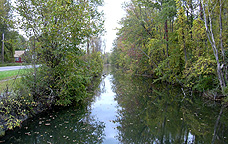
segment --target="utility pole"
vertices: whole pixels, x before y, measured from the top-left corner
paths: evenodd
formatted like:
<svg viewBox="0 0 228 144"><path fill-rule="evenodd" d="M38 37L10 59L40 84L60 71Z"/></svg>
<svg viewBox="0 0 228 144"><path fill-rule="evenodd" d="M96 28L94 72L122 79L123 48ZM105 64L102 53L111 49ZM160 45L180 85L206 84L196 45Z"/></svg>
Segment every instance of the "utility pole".
<svg viewBox="0 0 228 144"><path fill-rule="evenodd" d="M4 63L4 32L2 35L2 63Z"/></svg>

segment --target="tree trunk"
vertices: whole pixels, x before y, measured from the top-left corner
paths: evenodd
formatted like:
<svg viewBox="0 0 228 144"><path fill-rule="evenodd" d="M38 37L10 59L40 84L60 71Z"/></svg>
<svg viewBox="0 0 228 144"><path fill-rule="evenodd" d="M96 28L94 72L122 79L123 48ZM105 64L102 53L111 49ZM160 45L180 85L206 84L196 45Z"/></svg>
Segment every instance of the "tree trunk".
<svg viewBox="0 0 228 144"><path fill-rule="evenodd" d="M87 38L87 54L89 55L90 54L89 45L89 38Z"/></svg>
<svg viewBox="0 0 228 144"><path fill-rule="evenodd" d="M34 35L34 40L33 53L34 57L33 61L34 71L34 81L36 85L36 76L37 72L36 65L36 53L35 46L36 48L35 41L35 37Z"/></svg>
<svg viewBox="0 0 228 144"><path fill-rule="evenodd" d="M225 60L225 56L223 47L222 34L222 4L221 0L219 0L220 4L220 13L219 17L220 27L220 45L222 52L223 60Z"/></svg>
<svg viewBox="0 0 228 144"><path fill-rule="evenodd" d="M166 43L166 47L167 59L169 57L168 50L168 30L167 19L165 22L165 37L167 44Z"/></svg>
<svg viewBox="0 0 228 144"><path fill-rule="evenodd" d="M172 33L173 31L173 21L175 20L172 20Z"/></svg>
<svg viewBox="0 0 228 144"><path fill-rule="evenodd" d="M4 63L4 32L2 35L2 63Z"/></svg>
<svg viewBox="0 0 228 144"><path fill-rule="evenodd" d="M221 66L219 60L218 49L217 49L215 41L213 32L212 27L212 23L211 14L208 8L208 16L210 27L210 29L209 29L205 9L205 4L203 5L204 21L206 30L209 41L211 44L213 51L217 64L217 71L219 83L222 90L223 92L223 90L226 86L226 85L223 72L221 68Z"/></svg>
<svg viewBox="0 0 228 144"><path fill-rule="evenodd" d="M166 55L168 59L169 57L169 51L168 38L168 28L167 19L165 22L165 31L166 45ZM169 67L169 58L167 63L168 65Z"/></svg>
<svg viewBox="0 0 228 144"><path fill-rule="evenodd" d="M182 29L182 34L183 42L184 46L183 49L185 56L185 64L187 64L187 53L185 40L184 31Z"/></svg>
<svg viewBox="0 0 228 144"><path fill-rule="evenodd" d="M200 1L199 8L200 6L199 10L200 8L200 16L201 20L205 19L203 17L203 11L202 4L201 0Z"/></svg>
<svg viewBox="0 0 228 144"><path fill-rule="evenodd" d="M214 127L214 131L212 140L212 144L216 143L215 142L215 141L217 134L218 125L223 112L223 109L227 106L222 106L222 109L221 107L220 112L217 119Z"/></svg>
<svg viewBox="0 0 228 144"><path fill-rule="evenodd" d="M225 66L224 67L225 80L228 81L227 65L225 58L225 54L223 46L223 42L222 33L223 29L222 22L222 4L221 0L219 0L220 6L219 22L220 28L220 43L221 51L223 59L223 62Z"/></svg>
<svg viewBox="0 0 228 144"><path fill-rule="evenodd" d="M190 10L191 8L190 15L190 24L191 30L193 26L193 19L194 19L193 15L194 13L192 0L190 0ZM193 40L193 35L192 30L190 32L191 36L191 40Z"/></svg>

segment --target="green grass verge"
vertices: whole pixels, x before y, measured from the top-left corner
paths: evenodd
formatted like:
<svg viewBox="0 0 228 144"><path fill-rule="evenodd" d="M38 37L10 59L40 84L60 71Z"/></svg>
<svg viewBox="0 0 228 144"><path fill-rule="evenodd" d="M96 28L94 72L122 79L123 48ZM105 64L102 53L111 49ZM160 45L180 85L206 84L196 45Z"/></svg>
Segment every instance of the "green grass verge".
<svg viewBox="0 0 228 144"><path fill-rule="evenodd" d="M6 63L2 64L1 62L0 67L11 66L16 66L27 65L31 65L27 63Z"/></svg>
<svg viewBox="0 0 228 144"><path fill-rule="evenodd" d="M3 93L4 89L5 91L8 86L8 90L11 90L13 88L13 84L14 85L20 81L20 78L16 78L18 79L13 79L5 81L1 81L0 84L0 94Z"/></svg>
<svg viewBox="0 0 228 144"><path fill-rule="evenodd" d="M28 72L28 70L26 69L19 69L21 70L17 70L5 71L0 71L0 81L3 80L14 78L18 75L19 75L19 76Z"/></svg>

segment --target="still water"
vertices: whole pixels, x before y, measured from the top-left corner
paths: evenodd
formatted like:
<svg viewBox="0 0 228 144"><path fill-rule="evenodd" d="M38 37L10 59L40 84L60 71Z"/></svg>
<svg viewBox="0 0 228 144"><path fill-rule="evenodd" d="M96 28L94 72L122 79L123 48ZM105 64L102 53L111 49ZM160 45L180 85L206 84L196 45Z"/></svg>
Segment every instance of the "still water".
<svg viewBox="0 0 228 144"><path fill-rule="evenodd" d="M118 143L129 144L158 144L162 143L167 144L180 144L184 143L188 144L195 143L199 144L203 143L207 144L212 142L215 125L220 109L219 104L200 99L195 94L189 93L185 90L185 96L182 89L176 86L172 86L167 84L153 84L152 79L143 77L135 77L124 75L119 71L111 71L111 67L104 67L105 76L101 78L98 88L93 96L84 107L73 107L57 110L40 115L32 120L26 121L21 128L6 133L7 136L2 139L5 143L22 144L69 144L73 143L84 144L84 143L93 144L101 143L108 144L114 144ZM228 143L228 117L227 110L225 109L216 129L215 143L218 144Z"/></svg>

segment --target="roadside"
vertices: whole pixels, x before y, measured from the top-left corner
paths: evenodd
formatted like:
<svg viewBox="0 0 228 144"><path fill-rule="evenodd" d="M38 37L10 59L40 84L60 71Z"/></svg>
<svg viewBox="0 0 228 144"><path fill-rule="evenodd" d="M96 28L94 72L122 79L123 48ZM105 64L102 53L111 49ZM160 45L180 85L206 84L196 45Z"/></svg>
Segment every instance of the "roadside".
<svg viewBox="0 0 228 144"><path fill-rule="evenodd" d="M0 82L4 80L15 78L17 76L19 76L23 74L28 72L28 70L26 69L20 69L18 70L14 70L4 71L0 71Z"/></svg>
<svg viewBox="0 0 228 144"><path fill-rule="evenodd" d="M7 88L11 89L13 85L15 82L16 81L18 82L21 77L21 75L28 73L30 71L27 69L31 69L33 66L31 65L27 65L29 66L14 66L0 67L0 96L3 91L3 90ZM36 67L38 67L41 65L36 65Z"/></svg>
<svg viewBox="0 0 228 144"><path fill-rule="evenodd" d="M25 63L6 63L2 64L1 62L0 67L13 66L22 66L29 65L31 64Z"/></svg>
<svg viewBox="0 0 228 144"><path fill-rule="evenodd" d="M0 67L0 72L3 71L17 70L22 69L26 69L34 67L31 65L27 65L25 66L10 66ZM41 65L36 65L36 67L39 67ZM1 75L1 74L0 73L0 75Z"/></svg>
<svg viewBox="0 0 228 144"><path fill-rule="evenodd" d="M18 70L4 71L0 71L0 96L6 88L10 89L12 88L14 83L19 81L20 78L22 74L24 74L28 73L28 70L26 69L22 69Z"/></svg>

